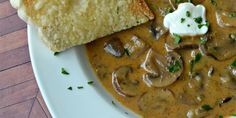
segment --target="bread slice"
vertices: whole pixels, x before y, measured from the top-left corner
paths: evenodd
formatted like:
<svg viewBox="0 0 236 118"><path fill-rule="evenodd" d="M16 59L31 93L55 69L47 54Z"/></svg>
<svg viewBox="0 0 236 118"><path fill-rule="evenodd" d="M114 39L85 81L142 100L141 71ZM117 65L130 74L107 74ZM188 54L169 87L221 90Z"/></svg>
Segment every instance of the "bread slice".
<svg viewBox="0 0 236 118"><path fill-rule="evenodd" d="M144 0L11 0L12 6L18 9L18 14L22 19L28 23L36 25L43 40L50 49L55 52L59 52L74 46L87 43L110 34L133 27L146 22L154 18L154 16L148 7Z"/></svg>

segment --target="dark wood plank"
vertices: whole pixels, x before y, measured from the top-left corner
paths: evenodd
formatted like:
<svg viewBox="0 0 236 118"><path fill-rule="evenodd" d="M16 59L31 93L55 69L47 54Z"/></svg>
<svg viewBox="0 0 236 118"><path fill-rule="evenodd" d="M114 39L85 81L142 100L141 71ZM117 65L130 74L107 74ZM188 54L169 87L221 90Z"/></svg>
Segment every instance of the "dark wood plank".
<svg viewBox="0 0 236 118"><path fill-rule="evenodd" d="M27 32L26 27L25 29L19 30L15 32L11 33L8 34L1 37L0 38L0 53L1 53L11 50L27 45Z"/></svg>
<svg viewBox="0 0 236 118"><path fill-rule="evenodd" d="M48 118L52 118L52 117L43 99L41 92L39 92L37 96L37 99L39 103L44 111L47 117Z"/></svg>
<svg viewBox="0 0 236 118"><path fill-rule="evenodd" d="M0 4L1 3L9 0L0 0Z"/></svg>
<svg viewBox="0 0 236 118"><path fill-rule="evenodd" d="M34 79L34 75L32 69L31 63L27 63L22 65L21 65L14 68L13 68L0 72L0 89L6 88L14 85L22 83L27 81L32 80Z"/></svg>
<svg viewBox="0 0 236 118"><path fill-rule="evenodd" d="M26 28L26 23L24 21L20 20L20 18L16 15L18 14L14 14L14 15L1 19L0 20L0 36L2 36L9 33L25 28Z"/></svg>
<svg viewBox="0 0 236 118"><path fill-rule="evenodd" d="M29 115L29 118L47 118L47 117L44 111L40 105L38 100L36 99L33 104L32 109Z"/></svg>
<svg viewBox="0 0 236 118"><path fill-rule="evenodd" d="M6 2L2 2L0 5L0 19L1 19L8 16L12 15L16 13L16 9L14 9L11 5L9 1L4 1Z"/></svg>
<svg viewBox="0 0 236 118"><path fill-rule="evenodd" d="M30 100L20 103L14 105L1 109L0 110L0 118L27 118L29 114L31 105L32 105L33 101L33 99L30 99Z"/></svg>
<svg viewBox="0 0 236 118"><path fill-rule="evenodd" d="M8 106L14 104L31 99L32 98L36 97L37 91L38 93L38 88L35 80L31 80L33 81L29 81L15 86L0 90L0 108L3 108Z"/></svg>
<svg viewBox="0 0 236 118"><path fill-rule="evenodd" d="M19 65L26 63L30 61L30 59L28 51L28 46L24 46L13 50L2 53L0 53L0 71L2 71L10 68Z"/></svg>

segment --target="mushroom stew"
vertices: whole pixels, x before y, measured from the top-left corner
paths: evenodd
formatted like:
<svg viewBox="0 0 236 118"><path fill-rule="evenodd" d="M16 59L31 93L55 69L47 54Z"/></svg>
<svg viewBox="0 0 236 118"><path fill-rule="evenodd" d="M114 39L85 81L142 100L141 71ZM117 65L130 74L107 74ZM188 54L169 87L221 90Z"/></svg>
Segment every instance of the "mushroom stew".
<svg viewBox="0 0 236 118"><path fill-rule="evenodd" d="M87 44L87 53L91 64L100 82L113 97L119 102L128 108L146 118L221 118L236 115L236 0L145 0L155 15L155 20L149 22L140 26L108 36ZM163 25L164 16L174 11L181 2L191 2L195 5L200 4L205 6L209 30L205 35L199 36L173 37Z"/></svg>

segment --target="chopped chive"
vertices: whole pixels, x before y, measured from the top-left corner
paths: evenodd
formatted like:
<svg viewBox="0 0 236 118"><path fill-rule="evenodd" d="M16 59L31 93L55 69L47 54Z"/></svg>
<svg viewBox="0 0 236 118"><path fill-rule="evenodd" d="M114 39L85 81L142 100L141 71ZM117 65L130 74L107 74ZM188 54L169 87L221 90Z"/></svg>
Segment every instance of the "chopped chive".
<svg viewBox="0 0 236 118"><path fill-rule="evenodd" d="M54 56L58 55L60 52L54 52Z"/></svg>
<svg viewBox="0 0 236 118"><path fill-rule="evenodd" d="M91 85L95 82L92 81L89 81L88 84Z"/></svg>
<svg viewBox="0 0 236 118"><path fill-rule="evenodd" d="M189 24L186 26L190 27L192 25Z"/></svg>
<svg viewBox="0 0 236 118"><path fill-rule="evenodd" d="M236 116L236 113L235 113L230 116Z"/></svg>
<svg viewBox="0 0 236 118"><path fill-rule="evenodd" d="M65 68L61 68L61 73L65 75L69 75L69 72L66 71Z"/></svg>
<svg viewBox="0 0 236 118"><path fill-rule="evenodd" d="M173 34L174 36L175 43L178 44L181 42L181 37L177 34Z"/></svg>
<svg viewBox="0 0 236 118"><path fill-rule="evenodd" d="M206 104L205 104L201 106L202 109L206 111L208 111L213 110L213 109L210 105Z"/></svg>
<svg viewBox="0 0 236 118"><path fill-rule="evenodd" d="M185 18L181 18L181 23L183 23L186 19Z"/></svg>
<svg viewBox="0 0 236 118"><path fill-rule="evenodd" d="M128 49L126 48L125 47L124 51L127 56L130 56L130 53Z"/></svg>
<svg viewBox="0 0 236 118"><path fill-rule="evenodd" d="M201 16L194 18L194 21L199 24L201 24L203 20Z"/></svg>
<svg viewBox="0 0 236 118"><path fill-rule="evenodd" d="M187 17L191 17L191 15L190 11L186 11L186 15Z"/></svg>
<svg viewBox="0 0 236 118"><path fill-rule="evenodd" d="M85 87L81 86L78 86L77 89L83 89Z"/></svg>
<svg viewBox="0 0 236 118"><path fill-rule="evenodd" d="M71 86L66 89L70 90L73 90L73 88Z"/></svg>

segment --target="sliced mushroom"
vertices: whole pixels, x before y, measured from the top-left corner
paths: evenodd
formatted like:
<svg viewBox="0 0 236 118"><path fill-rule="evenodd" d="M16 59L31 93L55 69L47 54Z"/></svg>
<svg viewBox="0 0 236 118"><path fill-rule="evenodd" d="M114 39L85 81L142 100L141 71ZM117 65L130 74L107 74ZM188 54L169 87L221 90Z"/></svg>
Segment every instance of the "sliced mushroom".
<svg viewBox="0 0 236 118"><path fill-rule="evenodd" d="M109 40L105 43L104 48L104 50L108 53L116 57L122 57L124 54L124 50L123 45L119 38L113 38Z"/></svg>
<svg viewBox="0 0 236 118"><path fill-rule="evenodd" d="M216 15L216 19L219 26L223 28L229 27L236 28L236 16L233 17L233 13L234 14L236 15L236 11L232 12L228 11L217 10Z"/></svg>
<svg viewBox="0 0 236 118"><path fill-rule="evenodd" d="M122 66L117 69L117 70L112 73L112 83L115 90L118 94L123 96L126 97L132 97L136 96L139 92L138 91L139 82L138 80L130 79L129 77L129 73L132 73L133 71L131 67L129 66Z"/></svg>
<svg viewBox="0 0 236 118"><path fill-rule="evenodd" d="M167 109L169 106L170 105L174 103L175 102L175 98L173 94L170 90L166 89L154 89L152 90L151 90L147 92L140 96L140 97L137 102L138 106L141 111L147 111L149 110L156 111L164 113Z"/></svg>
<svg viewBox="0 0 236 118"><path fill-rule="evenodd" d="M143 79L145 83L149 86L160 87L164 87L169 85L175 82L177 79L182 73L183 69L183 64L180 55L174 52L169 52L165 57L161 55L158 54L151 49L148 52L145 60L141 66L141 67L148 73L144 74Z"/></svg>
<svg viewBox="0 0 236 118"><path fill-rule="evenodd" d="M158 40L158 39L168 31L167 29L161 26L157 26L153 23L151 23L150 28L149 28L151 33L154 38Z"/></svg>
<svg viewBox="0 0 236 118"><path fill-rule="evenodd" d="M236 40L232 39L232 34L230 34L225 30L221 29L223 30L217 31L214 33L212 31L212 36L214 40L209 41L206 45L207 51L207 52L218 60L221 61L229 59L233 57L234 56L236 56L236 51L232 51L235 50L236 50ZM236 30L235 31L236 33Z"/></svg>
<svg viewBox="0 0 236 118"><path fill-rule="evenodd" d="M196 96L188 93L180 93L178 97L178 102L183 103L181 104L192 105L196 105L200 102L198 101Z"/></svg>
<svg viewBox="0 0 236 118"><path fill-rule="evenodd" d="M216 8L217 9L216 12L216 16L217 22L219 26L224 28L227 27L232 27L236 28L236 16L234 16L234 14L236 15L236 13L235 0L227 0L227 2L230 4L226 4L224 3L225 1L223 0L218 0L217 3L218 4Z"/></svg>
<svg viewBox="0 0 236 118"><path fill-rule="evenodd" d="M227 73L226 74L222 74L220 77L221 83L227 88L231 89L236 90L236 78L231 75L232 74Z"/></svg>
<svg viewBox="0 0 236 118"><path fill-rule="evenodd" d="M199 48L199 43L198 39L195 38L197 37L182 37L182 41L178 43L175 42L175 38L173 36L169 35L169 37L168 35L165 41L165 46L168 52L169 51L173 50L188 49L195 49Z"/></svg>
<svg viewBox="0 0 236 118"><path fill-rule="evenodd" d="M130 40L126 43L125 44L124 46L127 51L129 52L126 52L130 54L127 54L133 58L136 58L143 54L150 46L145 42L137 36L135 35L133 35Z"/></svg>

